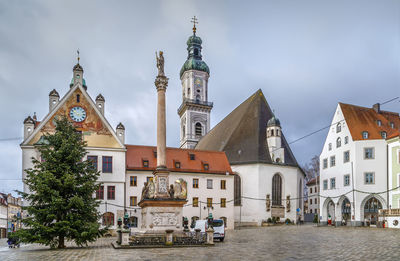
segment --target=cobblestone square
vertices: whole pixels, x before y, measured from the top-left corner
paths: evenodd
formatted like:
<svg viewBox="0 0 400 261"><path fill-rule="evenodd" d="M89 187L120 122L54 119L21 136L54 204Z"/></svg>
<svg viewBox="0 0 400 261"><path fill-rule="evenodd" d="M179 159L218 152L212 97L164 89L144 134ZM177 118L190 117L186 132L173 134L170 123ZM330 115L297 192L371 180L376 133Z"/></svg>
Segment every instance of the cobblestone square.
<svg viewBox="0 0 400 261"><path fill-rule="evenodd" d="M301 226L283 226L256 228L242 228L241 230L229 231L224 243L216 242L215 247L198 247L165 249L161 248L153 249L113 249L111 243L116 238L103 238L85 248L77 248L70 244L67 249L59 250L51 250L47 247L34 244L23 245L18 249L9 249L4 238L0 242L0 260L126 260L257 260L381 260L400 260L400 231L392 229L362 228L344 228L318 227L307 225Z"/></svg>

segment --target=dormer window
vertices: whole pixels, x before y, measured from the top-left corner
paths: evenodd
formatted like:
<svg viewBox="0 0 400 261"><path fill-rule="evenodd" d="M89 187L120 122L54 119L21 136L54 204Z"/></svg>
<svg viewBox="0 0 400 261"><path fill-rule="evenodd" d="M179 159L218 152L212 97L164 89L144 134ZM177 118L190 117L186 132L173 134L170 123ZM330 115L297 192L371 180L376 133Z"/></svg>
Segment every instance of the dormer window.
<svg viewBox="0 0 400 261"><path fill-rule="evenodd" d="M363 139L368 139L369 135L367 131L363 131L362 134Z"/></svg>
<svg viewBox="0 0 400 261"><path fill-rule="evenodd" d="M175 167L176 168L181 168L181 163L179 161L175 161L175 165L174 163Z"/></svg>
<svg viewBox="0 0 400 261"><path fill-rule="evenodd" d="M381 120L377 120L377 124L378 126L382 126L382 124Z"/></svg>
<svg viewBox="0 0 400 261"><path fill-rule="evenodd" d="M204 165L203 163L204 170L209 170L209 164L205 163Z"/></svg>
<svg viewBox="0 0 400 261"><path fill-rule="evenodd" d="M149 167L149 161L147 160L142 160L143 167Z"/></svg>
<svg viewBox="0 0 400 261"><path fill-rule="evenodd" d="M390 127L394 129L395 127L394 123L392 122L390 122Z"/></svg>
<svg viewBox="0 0 400 261"><path fill-rule="evenodd" d="M341 132L341 124L339 123L337 123L336 127L336 131L337 133Z"/></svg>
<svg viewBox="0 0 400 261"><path fill-rule="evenodd" d="M190 160L195 160L195 154L189 154Z"/></svg>
<svg viewBox="0 0 400 261"><path fill-rule="evenodd" d="M382 138L385 139L387 138L387 133L384 131L382 131L381 134Z"/></svg>

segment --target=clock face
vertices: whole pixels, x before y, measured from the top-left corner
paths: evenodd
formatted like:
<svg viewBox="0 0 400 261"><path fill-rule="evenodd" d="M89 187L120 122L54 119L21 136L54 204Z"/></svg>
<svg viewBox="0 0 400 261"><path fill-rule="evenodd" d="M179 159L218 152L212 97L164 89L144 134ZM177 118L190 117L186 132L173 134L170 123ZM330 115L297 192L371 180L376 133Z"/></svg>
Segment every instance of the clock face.
<svg viewBox="0 0 400 261"><path fill-rule="evenodd" d="M202 83L202 80L199 78L195 78L194 83L196 88L197 87L201 87Z"/></svg>
<svg viewBox="0 0 400 261"><path fill-rule="evenodd" d="M86 117L86 111L81 107L73 107L70 111L70 113L69 113L72 120L74 120L76 122L82 122Z"/></svg>

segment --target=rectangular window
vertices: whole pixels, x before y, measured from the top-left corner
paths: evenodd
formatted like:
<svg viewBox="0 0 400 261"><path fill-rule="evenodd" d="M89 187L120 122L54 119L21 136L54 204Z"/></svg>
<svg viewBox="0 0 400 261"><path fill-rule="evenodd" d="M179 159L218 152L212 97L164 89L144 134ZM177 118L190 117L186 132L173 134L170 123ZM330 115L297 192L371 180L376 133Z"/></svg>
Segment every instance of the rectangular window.
<svg viewBox="0 0 400 261"><path fill-rule="evenodd" d="M207 189L212 189L213 187L213 180L211 179L207 179Z"/></svg>
<svg viewBox="0 0 400 261"><path fill-rule="evenodd" d="M345 136L344 140L344 144L348 144L348 136Z"/></svg>
<svg viewBox="0 0 400 261"><path fill-rule="evenodd" d="M374 148L364 148L364 159L374 159Z"/></svg>
<svg viewBox="0 0 400 261"><path fill-rule="evenodd" d="M310 195L312 192L312 188L310 188Z"/></svg>
<svg viewBox="0 0 400 261"><path fill-rule="evenodd" d="M312 199L309 200L309 205L313 204L312 203Z"/></svg>
<svg viewBox="0 0 400 261"><path fill-rule="evenodd" d="M102 159L102 172L105 173L112 173L112 157L110 156L103 156Z"/></svg>
<svg viewBox="0 0 400 261"><path fill-rule="evenodd" d="M315 204L317 204L317 198L315 198L314 201Z"/></svg>
<svg viewBox="0 0 400 261"><path fill-rule="evenodd" d="M175 168L181 168L181 166L180 162L176 161L175 164Z"/></svg>
<svg viewBox="0 0 400 261"><path fill-rule="evenodd" d="M323 160L323 169L326 169L328 166L328 159L326 158L324 159Z"/></svg>
<svg viewBox="0 0 400 261"><path fill-rule="evenodd" d="M335 189L336 187L336 182L335 178L331 178L330 181L331 188L330 186L331 189Z"/></svg>
<svg viewBox="0 0 400 261"><path fill-rule="evenodd" d="M97 191L96 189L96 199L98 199L103 200L104 198L104 186L100 186L98 189Z"/></svg>
<svg viewBox="0 0 400 261"><path fill-rule="evenodd" d="M315 193L317 193L317 187L315 187L314 190Z"/></svg>
<svg viewBox="0 0 400 261"><path fill-rule="evenodd" d="M131 196L130 199L130 206L137 206L137 197L135 196Z"/></svg>
<svg viewBox="0 0 400 261"><path fill-rule="evenodd" d="M372 184L376 183L374 181L374 173L372 172L366 172L365 174L364 172L365 180L365 184Z"/></svg>
<svg viewBox="0 0 400 261"><path fill-rule="evenodd" d="M190 160L195 160L195 154L189 154Z"/></svg>
<svg viewBox="0 0 400 261"><path fill-rule="evenodd" d="M220 201L221 205L220 203L221 208L226 208L226 198L221 198L221 203Z"/></svg>
<svg viewBox="0 0 400 261"><path fill-rule="evenodd" d="M207 198L207 207L212 207L212 198Z"/></svg>
<svg viewBox="0 0 400 261"><path fill-rule="evenodd" d="M349 186L350 184L350 175L348 174L346 175L344 175L344 186Z"/></svg>
<svg viewBox="0 0 400 261"><path fill-rule="evenodd" d="M199 188L199 179L193 179L193 188Z"/></svg>
<svg viewBox="0 0 400 261"><path fill-rule="evenodd" d="M130 186L137 186L137 176L130 176Z"/></svg>
<svg viewBox="0 0 400 261"><path fill-rule="evenodd" d="M335 166L335 156L331 156L330 159L330 165L331 167Z"/></svg>
<svg viewBox="0 0 400 261"><path fill-rule="evenodd" d="M98 156L87 156L87 160L92 163L93 168L97 171L98 169Z"/></svg>
<svg viewBox="0 0 400 261"><path fill-rule="evenodd" d="M143 167L147 167L145 168L149 167L149 161L147 160L142 160L142 163Z"/></svg>
<svg viewBox="0 0 400 261"><path fill-rule="evenodd" d="M221 180L221 189L224 190L226 189L226 180Z"/></svg>
<svg viewBox="0 0 400 261"><path fill-rule="evenodd" d="M324 180L323 183L323 189L326 190L328 189L328 180Z"/></svg>
<svg viewBox="0 0 400 261"><path fill-rule="evenodd" d="M198 197L193 197L192 202L192 206L194 207L198 207Z"/></svg>
<svg viewBox="0 0 400 261"><path fill-rule="evenodd" d="M310 213L312 213L312 209L310 209Z"/></svg>
<svg viewBox="0 0 400 261"><path fill-rule="evenodd" d="M350 151L345 151L343 155L343 159L344 163L346 163L350 161Z"/></svg>
<svg viewBox="0 0 400 261"><path fill-rule="evenodd" d="M115 200L115 186L108 186L107 189L107 199L110 200Z"/></svg>

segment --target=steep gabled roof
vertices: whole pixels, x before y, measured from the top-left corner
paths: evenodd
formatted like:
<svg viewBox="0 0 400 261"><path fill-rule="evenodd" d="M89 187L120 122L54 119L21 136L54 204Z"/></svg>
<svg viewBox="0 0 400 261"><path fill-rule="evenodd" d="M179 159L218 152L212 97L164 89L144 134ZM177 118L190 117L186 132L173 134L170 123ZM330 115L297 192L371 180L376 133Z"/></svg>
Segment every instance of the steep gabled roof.
<svg viewBox="0 0 400 261"><path fill-rule="evenodd" d="M167 167L170 171L179 172L191 172L209 174L220 174L225 175L228 173L233 175L229 162L224 152L216 151L204 151L189 149L171 148L167 148L166 152L167 162ZM127 150L126 155L126 170L155 170L157 163L156 153L157 149L155 146L126 145ZM143 162L144 160L148 161L148 167L143 166ZM176 168L175 163L179 162L181 168ZM190 159L190 154L194 154L194 159ZM204 168L204 164L208 164L208 169Z"/></svg>
<svg viewBox="0 0 400 261"><path fill-rule="evenodd" d="M276 164L271 159L266 138L266 132L267 122L274 116L261 90L259 90L251 96L236 108L197 143L196 149L205 150L212 150L225 151L229 161L231 164L254 163L254 162ZM299 166L282 132L282 146L285 151L285 165Z"/></svg>
<svg viewBox="0 0 400 261"><path fill-rule="evenodd" d="M351 134L353 140L364 140L362 135L363 131L368 131L368 139L383 139L381 134L384 130L387 134L387 137L390 137L394 135L398 132L400 126L400 122L399 113L385 111L379 110L379 112L372 108L363 107L349 104L339 103L341 109ZM394 123L394 128L390 127L390 123ZM378 120L382 121L381 122L381 126L378 125Z"/></svg>

